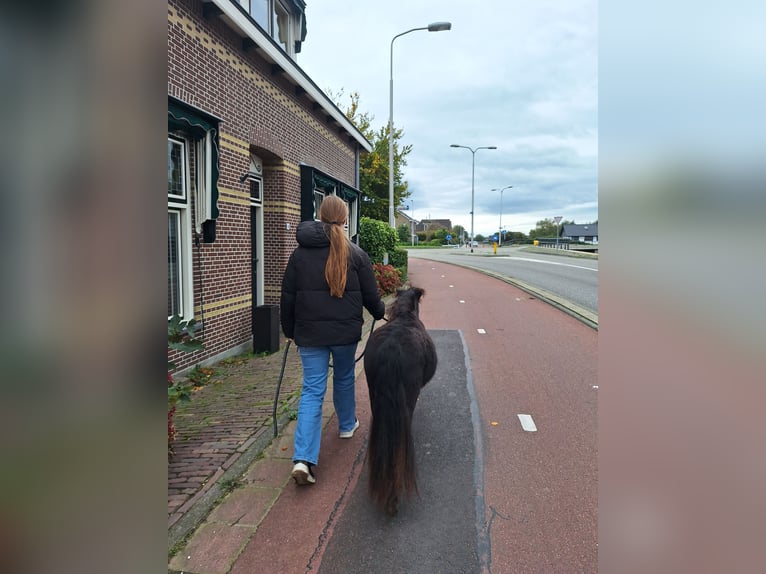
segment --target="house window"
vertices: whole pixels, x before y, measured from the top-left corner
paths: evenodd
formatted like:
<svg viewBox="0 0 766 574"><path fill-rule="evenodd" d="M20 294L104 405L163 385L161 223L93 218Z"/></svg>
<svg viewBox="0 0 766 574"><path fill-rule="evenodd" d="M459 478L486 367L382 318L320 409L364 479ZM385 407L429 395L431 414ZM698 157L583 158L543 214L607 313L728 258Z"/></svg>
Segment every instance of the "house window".
<svg viewBox="0 0 766 574"><path fill-rule="evenodd" d="M279 0L249 0L249 14L258 25L282 47L282 49L292 57L294 56L294 41L292 40L293 30L293 18L286 4ZM240 4L248 11L248 0L240 0Z"/></svg>
<svg viewBox="0 0 766 574"><path fill-rule="evenodd" d="M315 189L314 192L314 220L318 221L320 218L320 210L322 202L324 198L324 193L320 191Z"/></svg>
<svg viewBox="0 0 766 574"><path fill-rule="evenodd" d="M182 272L180 242L180 212L168 210L168 317L179 315L183 315L183 300L181 278Z"/></svg>
<svg viewBox="0 0 766 574"><path fill-rule="evenodd" d="M168 140L168 198L175 200L186 201L186 190L184 185L185 175L185 143L181 140L170 138Z"/></svg>
<svg viewBox="0 0 766 574"><path fill-rule="evenodd" d="M168 305L168 318L179 314L185 319L192 317L190 277L191 260L190 205L188 199L189 191L187 141L170 135L168 141Z"/></svg>

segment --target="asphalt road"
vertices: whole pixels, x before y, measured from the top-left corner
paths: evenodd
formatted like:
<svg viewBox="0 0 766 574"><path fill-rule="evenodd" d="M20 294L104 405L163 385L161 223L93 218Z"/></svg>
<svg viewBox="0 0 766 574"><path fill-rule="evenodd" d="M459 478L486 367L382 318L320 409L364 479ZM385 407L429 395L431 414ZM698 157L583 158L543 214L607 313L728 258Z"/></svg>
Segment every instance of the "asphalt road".
<svg viewBox="0 0 766 574"><path fill-rule="evenodd" d="M480 247L474 249L473 255L464 249L411 249L408 255L413 258L423 258L484 269L521 281L528 285L542 289L591 312L598 316L598 260L526 252L517 247L500 248L497 255L489 256L492 252L492 247Z"/></svg>

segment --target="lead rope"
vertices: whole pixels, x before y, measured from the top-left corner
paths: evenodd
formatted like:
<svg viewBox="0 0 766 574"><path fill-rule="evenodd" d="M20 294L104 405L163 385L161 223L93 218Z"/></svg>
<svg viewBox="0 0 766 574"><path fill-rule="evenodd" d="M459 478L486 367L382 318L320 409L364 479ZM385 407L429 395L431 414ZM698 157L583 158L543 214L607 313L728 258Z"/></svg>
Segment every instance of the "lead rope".
<svg viewBox="0 0 766 574"><path fill-rule="evenodd" d="M280 373L275 395L273 406L273 414L272 412L274 437L275 439L278 435L277 409L280 391L285 369L287 354L291 344L291 340L288 340L284 351ZM362 353L354 362L356 364L365 354L367 345L369 342L369 335L368 340ZM370 331L370 335L373 332L376 320L373 319ZM334 366L330 362L329 367L331 368ZM387 321L386 317L382 318Z"/></svg>

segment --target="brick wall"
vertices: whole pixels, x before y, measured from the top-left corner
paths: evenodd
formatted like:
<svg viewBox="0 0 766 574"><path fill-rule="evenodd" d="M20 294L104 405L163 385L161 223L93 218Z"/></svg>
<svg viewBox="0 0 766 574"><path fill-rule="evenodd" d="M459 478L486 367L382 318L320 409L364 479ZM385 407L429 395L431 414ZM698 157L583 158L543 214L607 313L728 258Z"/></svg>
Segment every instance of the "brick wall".
<svg viewBox="0 0 766 574"><path fill-rule="evenodd" d="M283 271L295 245L294 234L300 219L300 163L312 165L350 185L354 185L356 143L350 143L346 134L327 122L323 110L313 110L312 101L306 96L296 96L294 88L285 77L271 74L271 66L253 49L244 51L240 36L217 17L203 18L202 3L194 0L169 0L168 5L168 94L222 119L220 138L219 216L216 242L193 247L195 317L205 322L205 351L189 355L172 356L179 370L220 354L251 340L251 243L249 189L247 182L241 185L238 178L248 170L251 151L263 159L264 167L263 182L264 246L264 304L278 304Z"/></svg>

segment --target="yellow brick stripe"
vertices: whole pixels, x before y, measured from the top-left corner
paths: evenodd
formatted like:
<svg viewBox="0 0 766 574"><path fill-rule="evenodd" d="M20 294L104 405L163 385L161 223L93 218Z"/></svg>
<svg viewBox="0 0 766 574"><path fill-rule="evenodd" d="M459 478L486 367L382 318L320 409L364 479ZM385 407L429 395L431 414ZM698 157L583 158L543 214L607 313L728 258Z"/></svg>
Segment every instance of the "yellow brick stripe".
<svg viewBox="0 0 766 574"><path fill-rule="evenodd" d="M224 140L220 140L220 147L225 148L231 150L236 154L242 156L249 157L249 151L238 146L231 144Z"/></svg>
<svg viewBox="0 0 766 574"><path fill-rule="evenodd" d="M277 172L286 173L294 176L299 178L301 174L300 173L300 168L297 164L293 164L285 161L281 164L277 165L270 165L264 166L264 171Z"/></svg>
<svg viewBox="0 0 766 574"><path fill-rule="evenodd" d="M249 206L250 204L250 197L249 192L243 192L219 186L219 196L218 201L224 203Z"/></svg>
<svg viewBox="0 0 766 574"><path fill-rule="evenodd" d="M232 306L222 310L217 313L218 314L243 307L249 305L252 298L251 294L248 294L221 300L214 302L205 302L205 316L216 316L208 314L212 311L223 307ZM200 305L195 306L195 315L201 311Z"/></svg>
<svg viewBox="0 0 766 574"><path fill-rule="evenodd" d="M264 211L268 213L279 213L293 215L300 217L301 213L300 206L295 204L282 201L268 201L264 203Z"/></svg>
<svg viewBox="0 0 766 574"><path fill-rule="evenodd" d="M249 152L249 146L247 142L243 140L225 132L219 132L220 139L224 141L227 147L234 148L240 148L246 152Z"/></svg>
<svg viewBox="0 0 766 574"><path fill-rule="evenodd" d="M247 309L251 307L251 303L248 301L247 303L243 303L235 306L224 308L217 310L213 311L209 311L206 309L204 314L205 318L211 318L219 316L224 314L242 310ZM195 310L195 317L201 320L201 314L198 314Z"/></svg>

